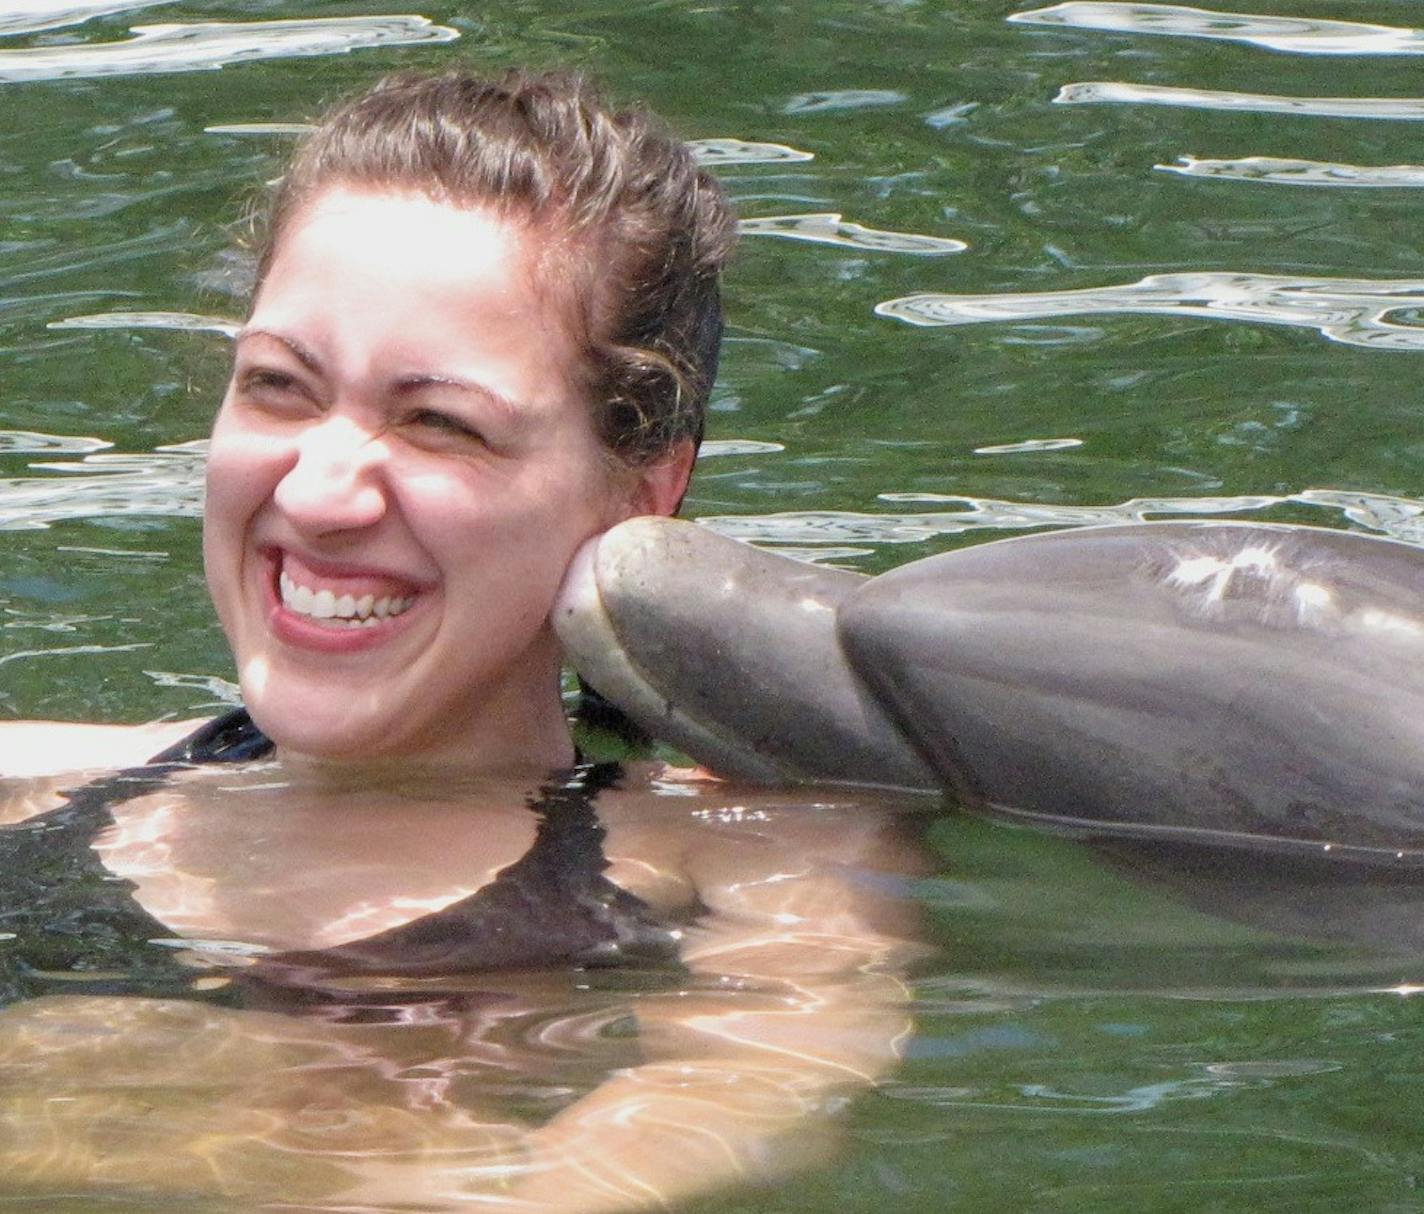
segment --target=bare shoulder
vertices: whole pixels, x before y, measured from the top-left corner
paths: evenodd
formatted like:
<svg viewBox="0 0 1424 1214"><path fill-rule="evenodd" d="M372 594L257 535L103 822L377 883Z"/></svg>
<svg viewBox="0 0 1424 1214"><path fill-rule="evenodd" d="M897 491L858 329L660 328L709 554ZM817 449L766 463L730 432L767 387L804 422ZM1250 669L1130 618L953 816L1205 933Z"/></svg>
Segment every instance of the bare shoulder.
<svg viewBox="0 0 1424 1214"><path fill-rule="evenodd" d="M78 771L112 769L140 765L154 754L184 737L202 722L195 720L157 722L139 725L121 725L44 721L0 722L0 778L42 778Z"/></svg>
<svg viewBox="0 0 1424 1214"><path fill-rule="evenodd" d="M920 864L918 849L908 839L930 805L923 796L852 787L808 786L769 788L711 778L698 769L633 768L618 788L599 794L597 811L606 831L605 850L611 880L663 910L698 897L705 902L709 887L740 886L762 880L789 881L794 878L849 869L909 874Z"/></svg>

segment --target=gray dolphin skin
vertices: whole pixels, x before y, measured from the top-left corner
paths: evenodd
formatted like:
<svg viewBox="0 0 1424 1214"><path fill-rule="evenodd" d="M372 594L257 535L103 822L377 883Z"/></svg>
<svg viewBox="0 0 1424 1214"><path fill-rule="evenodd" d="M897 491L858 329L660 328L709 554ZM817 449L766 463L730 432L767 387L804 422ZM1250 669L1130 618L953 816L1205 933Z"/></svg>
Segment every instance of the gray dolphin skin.
<svg viewBox="0 0 1424 1214"><path fill-rule="evenodd" d="M573 561L553 613L554 624L573 665L588 682L651 734L672 744L721 775L771 783L816 779L933 788L940 782L844 661L836 636L836 609L867 579L773 555L684 522L648 517L628 520L586 545Z"/></svg>
<svg viewBox="0 0 1424 1214"><path fill-rule="evenodd" d="M873 579L811 567L672 520L638 518L589 543L571 569L554 620L573 662L589 681L645 727L719 773L761 780L819 779L949 789L967 806L1045 819L1068 829L1299 852L1403 869L1424 867L1424 551L1386 539L1287 525L1175 522L1079 529L1000 540L915 562Z"/></svg>

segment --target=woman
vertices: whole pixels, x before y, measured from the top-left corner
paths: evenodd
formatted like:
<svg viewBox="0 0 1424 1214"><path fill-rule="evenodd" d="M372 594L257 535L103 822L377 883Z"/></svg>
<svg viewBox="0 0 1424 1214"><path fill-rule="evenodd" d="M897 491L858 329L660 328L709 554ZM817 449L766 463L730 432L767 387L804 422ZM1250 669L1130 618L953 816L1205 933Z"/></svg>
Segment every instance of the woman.
<svg viewBox="0 0 1424 1214"><path fill-rule="evenodd" d="M0 730L0 771L9 776L12 827L0 837L0 995L0 1172L18 1192L138 1192L340 1208L504 1206L544 1209L629 1209L805 1159L823 1142L830 1097L885 1070L903 1028L900 931L876 919L884 899L852 885L860 866L881 864L886 820L859 802L809 815L732 790L684 785L676 814L635 775L577 762L559 695L560 656L547 616L566 564L583 541L627 516L675 511L688 481L721 333L717 275L730 250L733 224L718 187L647 114L610 111L576 78L519 75L492 82L454 75L393 79L337 109L300 148L278 190L210 452L203 552L210 589L235 656L246 710L207 724L133 729L25 723ZM639 1051L539 1119L480 1114L481 1085L520 1067L501 1031L568 990L569 967L625 961L692 985L632 1001ZM178 1068L193 1105L134 1101ZM82 783L63 770L126 768Z"/></svg>
<svg viewBox="0 0 1424 1214"><path fill-rule="evenodd" d="M209 585L236 656L245 707L286 759L436 762L471 771L567 767L573 756L557 688L559 657L546 615L565 566L582 540L631 514L672 512L685 488L716 363L721 324L716 279L733 243L733 223L718 186L646 113L609 111L571 77L520 78L492 83L451 76L394 79L335 111L298 152L271 206L250 317L237 338L235 370L212 436L204 540ZM72 769L75 749L57 727L26 728L23 749ZM155 731L110 740L103 761L140 762L152 753Z"/></svg>

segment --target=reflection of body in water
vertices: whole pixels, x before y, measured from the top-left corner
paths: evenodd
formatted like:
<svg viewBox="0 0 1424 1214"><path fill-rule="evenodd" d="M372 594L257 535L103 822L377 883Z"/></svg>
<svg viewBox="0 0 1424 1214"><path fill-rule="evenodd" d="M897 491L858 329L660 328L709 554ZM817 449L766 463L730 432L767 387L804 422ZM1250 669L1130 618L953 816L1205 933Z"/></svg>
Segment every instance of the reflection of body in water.
<svg viewBox="0 0 1424 1214"><path fill-rule="evenodd" d="M323 1207L456 1206L485 1201L574 1210L633 1208L807 1164L831 1145L837 1101L886 1071L907 1028L900 971L910 953L881 872L895 865L893 805L860 794L815 804L699 781L682 783L590 764L526 799L507 781L406 789L397 808L389 794L304 780L261 762L141 770L87 785L55 809L2 829L6 986L13 1003L0 1013L0 1172L11 1195L73 1193L233 1199Z"/></svg>

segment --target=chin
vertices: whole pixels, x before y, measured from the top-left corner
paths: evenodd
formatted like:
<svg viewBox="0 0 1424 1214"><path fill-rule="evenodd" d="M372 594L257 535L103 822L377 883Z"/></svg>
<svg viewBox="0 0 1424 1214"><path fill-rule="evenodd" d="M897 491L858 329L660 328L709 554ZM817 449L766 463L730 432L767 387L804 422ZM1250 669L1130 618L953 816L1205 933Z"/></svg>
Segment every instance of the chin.
<svg viewBox="0 0 1424 1214"><path fill-rule="evenodd" d="M259 707L248 709L255 724L275 745L279 753L335 761L371 760L383 757L391 750L391 733L378 727L360 728L347 721L328 722L307 716L297 720L288 712L266 713Z"/></svg>
<svg viewBox="0 0 1424 1214"><path fill-rule="evenodd" d="M394 721L373 702L375 693L353 694L341 687L288 687L271 680L259 688L250 688L243 679L244 703L255 724L281 751L320 759L358 761L390 756L400 751L400 738Z"/></svg>

